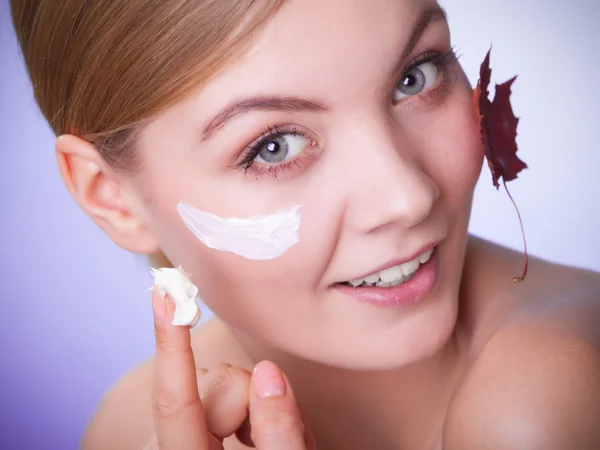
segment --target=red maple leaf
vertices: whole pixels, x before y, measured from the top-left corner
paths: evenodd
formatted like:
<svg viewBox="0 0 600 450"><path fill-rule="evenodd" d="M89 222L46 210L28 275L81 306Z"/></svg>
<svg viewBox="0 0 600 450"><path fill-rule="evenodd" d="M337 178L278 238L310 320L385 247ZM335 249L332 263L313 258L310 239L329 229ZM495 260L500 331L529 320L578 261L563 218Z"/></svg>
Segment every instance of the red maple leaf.
<svg viewBox="0 0 600 450"><path fill-rule="evenodd" d="M526 243L522 220L516 204L506 186L506 182L516 179L519 172L528 167L516 154L518 150L516 139L519 119L515 116L510 101L511 87L517 76L500 85L496 85L495 100L489 101L489 86L491 79L490 58L491 48L480 67L480 78L476 87L473 91L473 105L478 119L485 155L492 174L492 180L495 187L499 188L499 179L501 178L508 195L514 206L518 215L524 242L524 252L525 262L523 274L513 279L514 282L519 282L525 279L528 267L528 259Z"/></svg>

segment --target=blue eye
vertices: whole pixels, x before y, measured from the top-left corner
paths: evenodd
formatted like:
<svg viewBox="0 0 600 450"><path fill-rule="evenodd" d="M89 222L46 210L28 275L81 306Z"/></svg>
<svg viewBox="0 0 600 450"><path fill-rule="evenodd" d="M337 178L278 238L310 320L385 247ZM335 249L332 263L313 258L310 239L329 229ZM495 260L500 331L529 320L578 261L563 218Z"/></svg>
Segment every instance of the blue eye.
<svg viewBox="0 0 600 450"><path fill-rule="evenodd" d="M427 62L415 67L405 73L401 81L396 87L394 91L394 101L398 102L404 98L411 96L417 95L432 88L437 81L439 70L437 66L434 62Z"/></svg>
<svg viewBox="0 0 600 450"><path fill-rule="evenodd" d="M300 135L288 133L283 133L269 138L259 145L257 149L257 153L254 162L266 164L273 164L280 163L289 158L293 158L309 146L311 142L305 137Z"/></svg>

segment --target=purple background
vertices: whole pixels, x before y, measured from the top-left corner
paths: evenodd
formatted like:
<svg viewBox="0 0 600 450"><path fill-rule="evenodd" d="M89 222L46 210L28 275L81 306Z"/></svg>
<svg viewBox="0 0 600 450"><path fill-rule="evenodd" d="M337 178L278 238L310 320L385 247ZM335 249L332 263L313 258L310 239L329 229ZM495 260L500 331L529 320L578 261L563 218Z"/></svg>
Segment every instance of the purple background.
<svg viewBox="0 0 600 450"><path fill-rule="evenodd" d="M53 136L33 101L9 19L7 0L0 5L0 133L2 145L0 170L1 196L1 294L3 311L0 315L0 449L76 449L85 425L104 393L119 376L151 355L153 346L151 312L146 288L152 284L144 258L119 250L75 205L60 181L53 154ZM600 3L593 0L562 2L510 0L450 0L443 2L449 12L455 42L463 56L462 62L473 83L477 79L478 67L492 40L495 46L492 55L493 80L499 83L518 73L513 102L517 115L523 118L519 129L520 156L531 166L510 188L521 208L531 252L543 257L600 271L600 246L595 243L600 225L600 190L597 178L600 156L597 146L600 60L596 56L600 34L596 23L600 18ZM514 210L503 192L495 192L485 166L476 196L471 229L475 233L518 249L523 244Z"/></svg>

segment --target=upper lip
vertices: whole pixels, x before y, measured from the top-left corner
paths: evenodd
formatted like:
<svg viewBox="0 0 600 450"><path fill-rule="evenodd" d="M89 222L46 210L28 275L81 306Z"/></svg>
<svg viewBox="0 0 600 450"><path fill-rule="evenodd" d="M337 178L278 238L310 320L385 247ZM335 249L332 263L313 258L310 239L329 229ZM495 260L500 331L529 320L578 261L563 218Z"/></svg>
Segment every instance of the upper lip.
<svg viewBox="0 0 600 450"><path fill-rule="evenodd" d="M352 278L349 280L354 280L366 278L370 275L401 264L406 263L413 260L420 255L428 251L433 249L439 245L439 241L435 241L437 242L427 244L422 247L417 251L412 254L412 256L404 258L392 260L384 264L378 268L367 273L361 276Z"/></svg>

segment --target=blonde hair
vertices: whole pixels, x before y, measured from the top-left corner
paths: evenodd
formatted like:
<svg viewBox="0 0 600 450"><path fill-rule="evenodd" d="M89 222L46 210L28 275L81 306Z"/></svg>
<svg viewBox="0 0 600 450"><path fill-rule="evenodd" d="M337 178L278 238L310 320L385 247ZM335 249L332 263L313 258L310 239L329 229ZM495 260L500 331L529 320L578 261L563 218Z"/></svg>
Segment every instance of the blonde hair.
<svg viewBox="0 0 600 450"><path fill-rule="evenodd" d="M112 167L119 170L133 170L139 165L135 157L136 135L142 125L165 109L195 92L247 46L253 33L275 13L283 0L84 0L11 0L13 22L33 87L35 99L56 135L73 134L89 141ZM167 261L164 255L149 255L151 262L165 265Z"/></svg>

